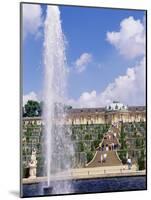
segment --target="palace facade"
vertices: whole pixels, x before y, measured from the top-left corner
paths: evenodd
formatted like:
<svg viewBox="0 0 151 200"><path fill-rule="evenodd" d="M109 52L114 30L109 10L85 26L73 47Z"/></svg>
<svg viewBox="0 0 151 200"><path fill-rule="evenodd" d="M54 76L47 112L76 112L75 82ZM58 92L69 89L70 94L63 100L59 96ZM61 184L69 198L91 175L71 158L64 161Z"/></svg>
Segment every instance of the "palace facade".
<svg viewBox="0 0 151 200"><path fill-rule="evenodd" d="M126 122L145 122L146 120L146 107L144 106L126 106L121 103L115 101L109 105L105 107L95 108L76 108L74 109L72 108L67 111L66 124L70 125L76 125L95 124L112 124L121 121L125 123ZM38 125L42 125L42 122L41 117L28 117L23 119L23 125L28 125L29 123Z"/></svg>

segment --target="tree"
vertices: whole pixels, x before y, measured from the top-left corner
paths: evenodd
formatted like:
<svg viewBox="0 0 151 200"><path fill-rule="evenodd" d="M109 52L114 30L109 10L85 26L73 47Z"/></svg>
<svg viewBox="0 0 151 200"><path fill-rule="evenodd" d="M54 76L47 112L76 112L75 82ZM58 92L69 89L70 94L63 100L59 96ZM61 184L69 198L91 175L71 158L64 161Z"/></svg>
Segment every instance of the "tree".
<svg viewBox="0 0 151 200"><path fill-rule="evenodd" d="M65 109L67 110L71 110L72 108L72 106L70 105L65 105Z"/></svg>
<svg viewBox="0 0 151 200"><path fill-rule="evenodd" d="M28 100L27 104L25 104L24 108L24 112L23 116L30 117L40 116L42 112L42 102L40 103L36 101L30 100Z"/></svg>
<svg viewBox="0 0 151 200"><path fill-rule="evenodd" d="M144 149L143 151L142 149L141 154L138 159L138 166L139 170L144 170L145 168L145 160Z"/></svg>

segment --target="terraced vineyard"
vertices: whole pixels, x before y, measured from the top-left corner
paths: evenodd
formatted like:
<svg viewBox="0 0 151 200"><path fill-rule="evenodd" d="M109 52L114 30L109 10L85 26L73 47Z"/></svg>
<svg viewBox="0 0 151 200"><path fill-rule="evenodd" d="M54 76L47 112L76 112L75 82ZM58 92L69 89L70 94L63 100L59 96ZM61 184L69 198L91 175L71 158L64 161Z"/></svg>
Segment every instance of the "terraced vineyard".
<svg viewBox="0 0 151 200"><path fill-rule="evenodd" d="M138 169L143 170L141 169L145 169L146 153L146 122L134 122L132 123L126 123L122 124L121 131L120 139L121 147L118 152L119 156L122 160L124 162L126 161L126 157L128 156L132 158L132 162L137 164L138 165Z"/></svg>
<svg viewBox="0 0 151 200"><path fill-rule="evenodd" d="M87 124L85 125L73 125L69 128L67 127L66 137L71 137L71 140L74 145L75 153L74 158L70 158L73 160L73 167L85 167L87 163L91 161L97 149L105 134L108 130L111 125L109 124ZM133 123L123 123L121 126L121 130L120 134L119 139L120 146L119 146L117 151L119 156L123 163L126 161L126 157L129 156L132 158L132 162L138 164L139 169L145 169L146 147L146 122L135 122ZM22 153L23 167L24 171L23 176L26 177L26 170L28 165L28 161L30 160L32 149L35 148L37 152L37 162L38 160L37 169L37 176L43 176L43 170L44 164L42 144L44 139L43 136L43 129L42 125L27 124L29 125L24 125L23 129L22 144ZM64 152L54 152L54 162L61 160Z"/></svg>

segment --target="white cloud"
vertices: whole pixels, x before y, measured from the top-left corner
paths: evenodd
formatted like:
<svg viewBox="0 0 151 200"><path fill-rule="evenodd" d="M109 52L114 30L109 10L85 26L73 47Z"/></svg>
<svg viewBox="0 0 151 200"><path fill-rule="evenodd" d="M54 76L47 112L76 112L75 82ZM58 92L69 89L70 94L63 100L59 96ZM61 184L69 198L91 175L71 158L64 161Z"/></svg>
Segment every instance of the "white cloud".
<svg viewBox="0 0 151 200"><path fill-rule="evenodd" d="M109 84L103 92L97 94L95 90L91 92L86 92L82 93L78 100L70 99L68 103L72 105L74 106L72 107L98 107L105 106L115 100L117 100L125 104L132 105L144 105L145 103L145 56L136 66L127 69L126 74L118 77L111 83Z"/></svg>
<svg viewBox="0 0 151 200"><path fill-rule="evenodd" d="M81 54L81 55L75 62L75 68L78 73L80 73L84 71L89 63L92 61L92 55L88 53L85 53Z"/></svg>
<svg viewBox="0 0 151 200"><path fill-rule="evenodd" d="M35 92L31 91L31 92L25 95L23 95L23 107L28 101L29 100L39 101L38 98L37 94Z"/></svg>
<svg viewBox="0 0 151 200"><path fill-rule="evenodd" d="M87 92L85 92L80 96L79 101L81 106L91 107L95 106L95 102L97 97L96 91L94 89L93 91L89 93Z"/></svg>
<svg viewBox="0 0 151 200"><path fill-rule="evenodd" d="M25 36L26 37L28 33L33 34L38 35L37 38L39 35L39 29L42 24L42 11L40 5L32 4L24 4L23 7L23 37L25 40Z"/></svg>
<svg viewBox="0 0 151 200"><path fill-rule="evenodd" d="M120 29L119 32L107 32L106 37L107 37L107 41L115 47L119 52L122 55L126 58L131 59L141 56L145 54L145 30L144 23L139 20L136 20L131 16L121 21L120 25Z"/></svg>
<svg viewBox="0 0 151 200"><path fill-rule="evenodd" d="M86 92L82 93L78 100L70 99L68 100L68 104L73 106L74 107L82 107L80 108L85 107L95 107L96 105L97 94L95 90L91 91L93 92Z"/></svg>
<svg viewBox="0 0 151 200"><path fill-rule="evenodd" d="M106 102L106 101L111 102L114 100L119 100L124 103L134 105L143 105L145 102L145 58L143 58L139 64L132 68L128 68L126 74L115 79L113 83L109 84L103 93L101 93L100 98L101 101Z"/></svg>

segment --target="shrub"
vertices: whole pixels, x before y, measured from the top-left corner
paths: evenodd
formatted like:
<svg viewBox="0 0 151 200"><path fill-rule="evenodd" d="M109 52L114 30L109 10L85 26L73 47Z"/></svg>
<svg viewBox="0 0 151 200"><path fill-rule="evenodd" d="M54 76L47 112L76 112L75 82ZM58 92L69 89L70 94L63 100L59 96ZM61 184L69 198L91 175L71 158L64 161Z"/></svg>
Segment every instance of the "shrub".
<svg viewBox="0 0 151 200"><path fill-rule="evenodd" d="M76 140L76 135L73 133L72 132L71 139L72 140Z"/></svg>
<svg viewBox="0 0 151 200"><path fill-rule="evenodd" d="M138 137L136 140L136 146L137 148L141 147L141 143L142 143L140 139Z"/></svg>
<svg viewBox="0 0 151 200"><path fill-rule="evenodd" d="M101 140L94 140L93 144L96 149L99 145L100 141Z"/></svg>
<svg viewBox="0 0 151 200"><path fill-rule="evenodd" d="M78 152L83 152L84 150L84 144L81 142L79 142L78 145Z"/></svg>
<svg viewBox="0 0 151 200"><path fill-rule="evenodd" d="M91 151L95 151L95 148L93 143L91 143Z"/></svg>
<svg viewBox="0 0 151 200"><path fill-rule="evenodd" d="M86 140L92 140L92 135L90 134L86 134L84 138Z"/></svg>
<svg viewBox="0 0 151 200"><path fill-rule="evenodd" d="M98 140L101 140L102 138L102 134L98 133Z"/></svg>
<svg viewBox="0 0 151 200"><path fill-rule="evenodd" d="M138 166L139 170L144 170L145 168L145 164L144 157L143 159L142 157L138 159Z"/></svg>
<svg viewBox="0 0 151 200"><path fill-rule="evenodd" d="M138 166L139 170L144 170L145 169L145 165L144 154L144 150L142 150L141 153L140 158L139 156L137 163L138 161Z"/></svg>
<svg viewBox="0 0 151 200"><path fill-rule="evenodd" d="M93 157L93 153L90 151L88 152L87 153L87 163L91 161Z"/></svg>
<svg viewBox="0 0 151 200"><path fill-rule="evenodd" d="M22 170L23 175L22 173L23 178L28 178L29 176L29 168L25 167L23 167L23 172Z"/></svg>
<svg viewBox="0 0 151 200"><path fill-rule="evenodd" d="M120 158L123 164L127 164L124 162L127 162L126 156L127 154L127 150L121 150L123 151L118 151L119 158Z"/></svg>

